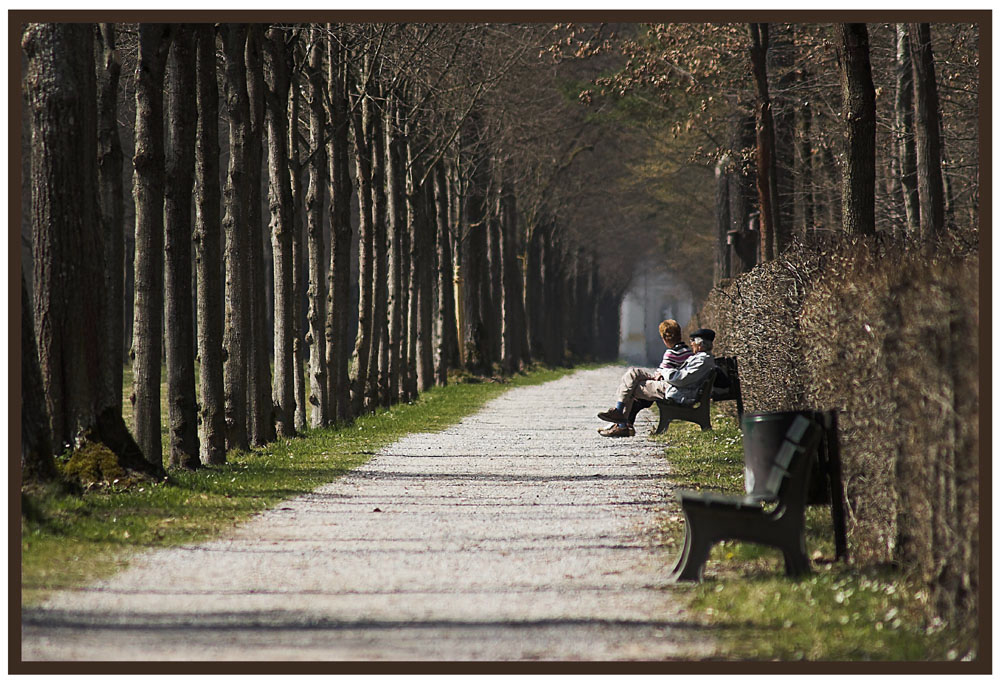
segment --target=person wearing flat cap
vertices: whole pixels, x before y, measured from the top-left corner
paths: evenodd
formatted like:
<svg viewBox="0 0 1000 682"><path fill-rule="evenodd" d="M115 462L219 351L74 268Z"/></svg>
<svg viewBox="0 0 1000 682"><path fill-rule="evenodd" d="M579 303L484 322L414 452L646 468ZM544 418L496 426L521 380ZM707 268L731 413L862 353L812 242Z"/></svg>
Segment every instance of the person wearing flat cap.
<svg viewBox="0 0 1000 682"><path fill-rule="evenodd" d="M715 366L714 360L710 354L716 333L710 329L700 328L690 334L692 355L676 368L651 370L632 366L623 375L616 394L616 406L598 414L599 419L613 423L609 427L597 430L604 437L624 437L633 436L635 431L628 421L635 400L665 400L684 405L694 404L700 386Z"/></svg>

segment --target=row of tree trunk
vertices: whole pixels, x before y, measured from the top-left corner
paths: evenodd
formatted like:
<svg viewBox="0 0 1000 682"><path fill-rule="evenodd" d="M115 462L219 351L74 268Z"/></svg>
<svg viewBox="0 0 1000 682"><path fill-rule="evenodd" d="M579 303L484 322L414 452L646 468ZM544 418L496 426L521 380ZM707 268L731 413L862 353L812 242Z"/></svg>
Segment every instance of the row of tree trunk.
<svg viewBox="0 0 1000 682"><path fill-rule="evenodd" d="M757 93L753 115L735 113L730 128L730 146L733 152L718 163L716 281L741 274L759 262L772 260L791 244L793 235L810 233L819 222L840 225L846 233L875 234L876 142L876 114L867 25L859 22L836 25L839 60L845 145L838 181L829 185L840 188L840 200L815 195L816 175L833 173L838 166L829 150L820 148L811 141L812 109L807 101L797 101L777 122L774 116L767 65L783 60L793 48L788 35L780 46L772 42L768 24L750 24L750 62ZM899 204L906 221L906 233L913 238L932 240L944 233L946 196L942 167L941 123L929 24L896 24L896 91L894 101L893 201ZM805 63L781 85L784 91L811 78ZM756 164L752 167L742 160L740 150L754 148ZM827 220L818 222L821 206L826 205ZM743 102L734 102L734 110L741 113Z"/></svg>
<svg viewBox="0 0 1000 682"><path fill-rule="evenodd" d="M447 382L450 370L514 373L535 359L562 365L569 355L614 357L617 337L616 295L603 290L592 256L563 242L556 223L520 226L515 189L492 162L491 139L473 100L461 119L432 118L412 103L428 100L402 67L389 65L383 46L336 25L270 26L255 24L139 24L136 62L133 199L135 203L134 320L131 340L133 441L122 419L123 269L123 165L116 102L121 66L114 25L46 24L29 26L22 41L28 61L25 88L32 117L31 174L34 272L34 310L23 320L37 335L37 354L25 351L26 367L34 367L44 389L44 405L25 409L24 475L52 476L51 450L86 437L110 445L125 467L155 475L163 474L160 367L167 365L167 466L188 468L225 463L227 450L244 450L309 428L341 423ZM269 210L273 273L264 271L263 201ZM218 120L228 125L220 141Z"/></svg>

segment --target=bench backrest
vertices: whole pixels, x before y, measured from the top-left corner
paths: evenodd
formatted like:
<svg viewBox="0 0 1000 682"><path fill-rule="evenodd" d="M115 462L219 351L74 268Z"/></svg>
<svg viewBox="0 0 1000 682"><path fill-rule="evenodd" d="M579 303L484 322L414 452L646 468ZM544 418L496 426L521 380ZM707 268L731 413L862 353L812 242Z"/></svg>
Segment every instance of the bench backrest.
<svg viewBox="0 0 1000 682"><path fill-rule="evenodd" d="M723 356L714 358L717 370L717 374L714 383L712 395L712 399L716 401L732 400L736 398L739 388L738 364L736 356L728 357Z"/></svg>
<svg viewBox="0 0 1000 682"><path fill-rule="evenodd" d="M814 453L820 442L823 430L820 424L804 415L798 415L789 427L775 457L767 482L761 497L768 500L778 500L785 504L798 507L805 505L811 466L815 457Z"/></svg>

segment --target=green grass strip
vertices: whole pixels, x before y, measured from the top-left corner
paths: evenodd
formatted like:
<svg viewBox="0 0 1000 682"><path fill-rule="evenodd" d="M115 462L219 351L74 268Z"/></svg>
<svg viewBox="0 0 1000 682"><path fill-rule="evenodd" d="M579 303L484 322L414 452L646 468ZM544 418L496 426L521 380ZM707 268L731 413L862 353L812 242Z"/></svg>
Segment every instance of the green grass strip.
<svg viewBox="0 0 1000 682"><path fill-rule="evenodd" d="M813 560L813 574L799 579L786 578L780 552L752 544L729 541L716 545L706 566L703 584L672 587L689 598L690 614L719 635L723 659L746 660L874 661L969 660L974 657L975 633L959 631L927 615L929 594L916 580L889 568L833 563L834 551L832 525L828 506L807 507L806 548ZM742 436L734 417L713 405L713 431L702 432L695 424L673 422L666 435L655 437L665 443L664 455L671 465L670 481L677 487L744 495ZM669 512L663 527L666 543L679 550L683 543L684 525L680 505L669 495Z"/></svg>
<svg viewBox="0 0 1000 682"><path fill-rule="evenodd" d="M535 369L502 382L492 380L435 387L410 404L402 404L360 418L348 426L311 430L294 439L280 441L247 453L231 453L225 466L203 468L193 472L174 470L163 483L124 490L95 490L76 497L53 491L22 497L22 598L25 605L37 603L54 590L77 587L123 568L137 552L207 539L284 500L307 493L368 461L374 453L410 433L440 431L481 408L486 402L513 387L535 385L567 375L571 369Z"/></svg>

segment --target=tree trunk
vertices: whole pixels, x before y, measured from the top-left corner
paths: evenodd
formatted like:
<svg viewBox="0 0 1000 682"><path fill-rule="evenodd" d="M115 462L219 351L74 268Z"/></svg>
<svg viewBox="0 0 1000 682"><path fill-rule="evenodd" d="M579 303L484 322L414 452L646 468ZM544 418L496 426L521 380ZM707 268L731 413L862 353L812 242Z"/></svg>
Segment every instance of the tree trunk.
<svg viewBox="0 0 1000 682"><path fill-rule="evenodd" d="M542 276L543 269L542 256L542 248L543 234L546 228L544 222L540 222L527 229L525 251L524 286L525 293L524 297L528 327L528 337L530 354L535 359L540 359L544 357L544 292Z"/></svg>
<svg viewBox="0 0 1000 682"><path fill-rule="evenodd" d="M373 299L374 237L372 194L371 150L369 144L370 119L373 114L373 105L366 91L358 94L360 101L353 106L353 114L357 191L360 212L359 223L359 301L358 328L353 355L354 373L352 377L352 412L356 415L361 414L367 389L369 355L371 350ZM362 83L370 71L369 58L365 57Z"/></svg>
<svg viewBox="0 0 1000 682"><path fill-rule="evenodd" d="M448 190L448 209L449 223L451 227L452 257L454 265L453 281L455 293L455 344L449 366L457 368L464 368L464 321L462 317L464 306L464 283L462 277L462 265L464 236L467 232L466 225L466 217L463 211L464 199L461 178L461 153L456 153L446 172L446 183Z"/></svg>
<svg viewBox="0 0 1000 682"><path fill-rule="evenodd" d="M251 334L248 388L250 439L253 445L262 446L275 439L270 363L274 331L269 322L262 211L262 187L263 143L265 119L265 103L262 47L264 24L250 24L246 45L247 86L250 108L250 133L247 147L248 153L247 178L249 193L246 197L250 230L250 274Z"/></svg>
<svg viewBox="0 0 1000 682"><path fill-rule="evenodd" d="M781 233L777 196L777 170L775 162L775 142L774 125L768 88L766 63L768 47L768 23L751 23L750 28L752 42L751 51L751 62L754 79L757 87L756 118L757 152L757 183L760 211L760 260L765 262L774 259L777 249L776 236Z"/></svg>
<svg viewBox="0 0 1000 682"><path fill-rule="evenodd" d="M943 192L944 210L944 223L945 229L952 231L956 229L955 202L953 192L953 185L949 168L949 164L945 149L942 143L941 152L941 171Z"/></svg>
<svg viewBox="0 0 1000 682"><path fill-rule="evenodd" d="M385 156L385 143L383 125L384 115L375 105L375 99L366 99L371 105L365 116L365 131L371 162L372 246L372 272L373 304L368 365L368 376L365 393L365 407L373 412L378 405L383 404L382 397L388 394L387 376L379 376L381 352L388 342L387 309L388 303L388 282L387 271L388 261ZM382 94L376 90L374 97L382 102Z"/></svg>
<svg viewBox="0 0 1000 682"><path fill-rule="evenodd" d="M906 221L906 232L913 237L920 234L920 211L917 174L917 156L914 133L913 84L913 63L910 43L909 24L899 23L896 27L896 90L895 99L896 151L898 162L898 176L902 191L902 196Z"/></svg>
<svg viewBox="0 0 1000 682"><path fill-rule="evenodd" d="M462 241L463 302L462 321L464 328L464 353L463 364L468 371L478 374L486 374L490 368L490 360L482 307L483 300L482 295L483 281L488 276L487 247L488 217L486 207L486 193L488 185L487 161L482 152L477 150L473 153L471 173L465 207L467 231ZM465 141L482 142L479 133L480 121L478 116L470 116L464 134Z"/></svg>
<svg viewBox="0 0 1000 682"><path fill-rule="evenodd" d="M743 150L752 147L755 143L755 117L742 111L738 104L737 112L730 118L729 129L730 141L736 159L729 194L730 231L735 233L730 255L730 276L735 277L749 271L757 264L759 252L757 243L758 233L748 231L754 206L754 200L758 195L756 191L756 167L752 162L744 160Z"/></svg>
<svg viewBox="0 0 1000 682"><path fill-rule="evenodd" d="M104 261L97 204L97 123L93 25L81 23L28 24L21 43L26 57L24 87L31 121L31 221L32 227L34 328L37 335L38 362L50 435L55 448L81 446L88 440L105 444L116 454L119 465L128 471L162 477L162 462L149 462L123 423L120 407L104 403L100 383L103 362L111 361L102 340L104 305ZM44 446L35 434L40 456Z"/></svg>
<svg viewBox="0 0 1000 682"><path fill-rule="evenodd" d="M871 73L867 27L862 23L843 23L838 25L838 29L841 51L841 78L844 107L844 116L847 126L845 163L843 169L843 181L842 210L844 231L850 234L875 234L874 199L875 177L875 93Z"/></svg>
<svg viewBox="0 0 1000 682"><path fill-rule="evenodd" d="M940 114L930 28L928 23L910 24L912 63L913 61L917 175L919 199L920 236L924 239L934 239L944 233L944 193L941 167L942 147L940 132Z"/></svg>
<svg viewBox="0 0 1000 682"><path fill-rule="evenodd" d="M779 255L791 245L795 213L794 178L793 174L795 151L794 139L795 125L795 112L804 99L796 91L794 28L788 24L771 24L773 30L767 56L768 60L767 69L769 80L775 87L768 92L773 93L772 104L774 138L773 175L775 184L774 209L777 217L775 225L774 242L775 256Z"/></svg>
<svg viewBox="0 0 1000 682"><path fill-rule="evenodd" d="M171 467L194 469L200 465L198 431L197 400L195 390L193 309L191 258L192 230L191 215L197 118L196 101L190 96L196 89L196 50L192 25L180 24L175 27L170 52L167 83L169 148L166 159L165 225L165 301L170 448L168 460Z"/></svg>
<svg viewBox="0 0 1000 682"><path fill-rule="evenodd" d="M434 384L433 345L433 314L434 246L436 222L432 193L425 181L413 187L416 210L414 239L420 242L413 250L415 255L412 267L412 276L414 280L417 297L417 326L415 338L416 345L414 351L417 386L419 391L428 391ZM416 175L424 176L410 161L411 171Z"/></svg>
<svg viewBox="0 0 1000 682"><path fill-rule="evenodd" d="M266 79L266 119L267 123L270 221L274 275L274 382L272 398L276 406L275 419L277 435L283 438L293 437L296 433L294 424L295 400L293 372L296 304L294 299L293 278L294 265L292 247L294 227L290 164L288 149L288 99L291 71L291 44L283 30L272 28L267 33L265 47L267 60Z"/></svg>
<svg viewBox="0 0 1000 682"><path fill-rule="evenodd" d="M502 255L503 249L498 198L488 199L487 219L487 275L481 292L490 364L500 361L502 356L503 302L504 295Z"/></svg>
<svg viewBox="0 0 1000 682"><path fill-rule="evenodd" d="M795 200L796 232L803 238L815 228L815 214L813 194L813 154L812 111L810 102L806 100L798 103L795 113L795 125L796 129L795 140ZM803 88L809 78L808 71L800 70L798 79Z"/></svg>
<svg viewBox="0 0 1000 682"><path fill-rule="evenodd" d="M139 24L139 53L135 87L136 100L135 150L133 161L135 169L133 187L136 217L135 310L133 353L133 375L134 431L136 440L147 459L156 466L162 466L161 419L160 409L163 330L164 206L164 157L163 88L165 67L172 29L166 24Z"/></svg>
<svg viewBox="0 0 1000 682"><path fill-rule="evenodd" d="M516 199L512 187L505 182L499 200L499 219L502 235L502 282L503 280L501 365L504 373L509 375L521 369L523 360L521 356L520 330L523 325L523 299L521 289L521 280L516 253L517 222Z"/></svg>
<svg viewBox="0 0 1000 682"><path fill-rule="evenodd" d="M329 419L326 379L327 368L323 343L326 323L326 300L324 270L324 240L322 218L326 180L326 164L325 137L327 128L324 115L323 98L323 65L325 42L319 39L318 30L313 36L314 40L308 63L309 85L310 154L309 181L306 197L309 273L309 330L305 339L310 348L309 353L310 365L309 374L311 413L310 423L313 428L324 426Z"/></svg>
<svg viewBox="0 0 1000 682"><path fill-rule="evenodd" d="M410 177L407 181L408 204L407 209L407 225L405 243L408 251L407 258L407 274L404 285L407 289L406 301L407 305L406 314L407 318L405 346L406 350L405 363L403 369L403 399L407 402L417 399L419 388L417 370L417 357L418 353L417 340L419 324L419 286L415 271L418 266L417 259L414 250L414 243L418 238L414 231L417 218L414 214L414 207L409 200L410 192Z"/></svg>
<svg viewBox="0 0 1000 682"><path fill-rule="evenodd" d="M338 41L331 40L329 75L332 122L332 135L330 161L331 203L330 219L331 223L330 287L332 334L327 337L327 358L329 415L331 419L347 423L353 416L349 373L350 345L349 328L350 318L357 315L357 308L353 309L350 289L352 253L351 199L352 190L349 167L349 141L350 123L348 109L347 81L348 67L347 52Z"/></svg>
<svg viewBox="0 0 1000 682"><path fill-rule="evenodd" d="M408 263L406 285L408 289L407 328L407 351L404 385L405 400L412 400L417 397L421 383L420 367L421 298L420 275L426 263L425 240L423 234L423 219L420 200L420 192L417 182L418 171L414 166L412 131L410 124L406 121L404 129L404 144L406 160L405 194L406 200L406 228L408 251Z"/></svg>
<svg viewBox="0 0 1000 682"><path fill-rule="evenodd" d="M102 331L108 362L102 364L101 390L107 395L101 401L120 410L122 406L124 347L124 225L123 156L117 120L118 113L117 100L121 66L121 59L116 47L115 24L106 23L98 25L97 36L97 160L98 198L103 238L105 302L106 312Z"/></svg>
<svg viewBox="0 0 1000 682"><path fill-rule="evenodd" d="M405 225L405 161L403 154L401 102L397 98L393 98L387 111L385 125L386 176L388 185L387 198L387 212L389 228L389 335L388 382L387 386L390 403L398 401L400 393L402 335L404 309L403 305L402 236Z"/></svg>
<svg viewBox="0 0 1000 682"><path fill-rule="evenodd" d="M195 161L196 189L196 215L195 238L197 281L198 354L200 363L201 462L207 465L222 465L226 460L225 393L224 389L222 348L224 309L224 282L222 266L222 238L220 206L218 118L218 92L216 58L216 39L214 26L199 23L196 27L197 41L197 139Z"/></svg>
<svg viewBox="0 0 1000 682"><path fill-rule="evenodd" d="M40 369L31 308L22 266L21 279L21 402L19 407L21 414L21 484L42 483L58 479L58 475L53 454L49 420L44 397L44 386Z"/></svg>
<svg viewBox="0 0 1000 682"><path fill-rule="evenodd" d="M413 327L412 317L415 313L411 304L412 298L411 255L411 234L408 227L407 208L405 204L406 181L404 168L403 188L404 187L402 215L403 225L401 230L400 253L402 275L401 280L400 366L399 401L406 403L416 398L415 360L413 354L415 341L410 334ZM403 149L401 159L404 166L406 157Z"/></svg>
<svg viewBox="0 0 1000 682"><path fill-rule="evenodd" d="M438 344L435 350L435 379L437 384L442 386L447 384L447 373L455 353L454 348L457 343L455 336L454 268L452 258L451 224L449 220L449 209L447 179L443 162L438 162L433 175L437 225L438 283L438 309L436 319Z"/></svg>
<svg viewBox="0 0 1000 682"><path fill-rule="evenodd" d="M714 276L714 284L718 284L722 279L731 277L730 264L730 251L728 234L730 227L730 189L732 173L730 167L731 157L727 155L718 161L715 166L716 186L715 206L716 210L716 252Z"/></svg>
<svg viewBox="0 0 1000 682"><path fill-rule="evenodd" d="M299 126L300 97L298 83L293 83L290 89L289 140L291 179L291 192L293 205L292 226L293 296L294 309L292 313L294 322L293 357L293 377L295 406L293 426L297 430L305 429L307 424L306 383L304 368L307 362L306 354L305 333L307 326L308 298L307 294L308 280L308 272L306 260L306 244L304 240L302 219L304 203L302 176L303 165L300 155Z"/></svg>
<svg viewBox="0 0 1000 682"><path fill-rule="evenodd" d="M224 73L226 109L229 122L229 162L224 193L225 268L226 276L224 355L224 382L227 441L227 449L249 450L248 417L248 387L251 335L251 282L247 265L250 261L251 239L247 201L249 194L247 167L249 163L248 140L250 133L250 108L246 82L245 53L247 26L240 24L222 24L221 28L225 61Z"/></svg>

